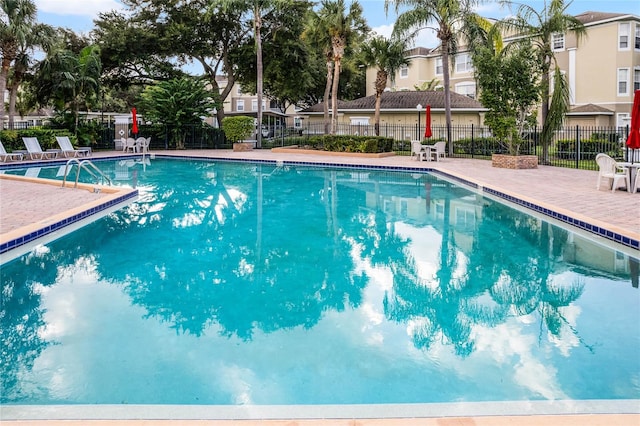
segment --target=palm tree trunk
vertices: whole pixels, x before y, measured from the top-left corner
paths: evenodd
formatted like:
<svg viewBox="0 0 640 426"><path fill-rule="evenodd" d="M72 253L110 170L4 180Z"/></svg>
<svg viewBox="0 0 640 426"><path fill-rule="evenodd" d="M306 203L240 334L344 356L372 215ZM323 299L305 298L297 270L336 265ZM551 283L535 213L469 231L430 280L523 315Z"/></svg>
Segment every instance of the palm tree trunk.
<svg viewBox="0 0 640 426"><path fill-rule="evenodd" d="M380 119L381 97L381 92L376 91L375 112L374 119L374 123L375 135L379 137L380 131L379 132L380 123Z"/></svg>
<svg viewBox="0 0 640 426"><path fill-rule="evenodd" d="M330 95L333 79L333 68L334 64L332 60L328 60L326 64L327 66L327 80L324 93L324 134L328 134L330 121L329 120L329 103Z"/></svg>
<svg viewBox="0 0 640 426"><path fill-rule="evenodd" d="M333 73L332 91L331 98L332 105L331 122L331 134L335 134L337 129L337 110L339 77L340 73L341 63L341 57L336 57Z"/></svg>
<svg viewBox="0 0 640 426"><path fill-rule="evenodd" d="M550 92L550 66L546 61L543 67L542 78L541 108L541 122L543 123L543 127L546 125L549 112ZM542 152L542 164L549 164L549 148L550 140L545 137L541 138ZM547 134L543 130L543 134Z"/></svg>
<svg viewBox="0 0 640 426"><path fill-rule="evenodd" d="M9 101L8 124L8 129L14 129L14 119L16 112L17 91L19 84L16 82L14 82L9 89Z"/></svg>
<svg viewBox="0 0 640 426"><path fill-rule="evenodd" d="M449 41L443 40L442 46L443 50L442 55L444 90L444 104L445 108L446 130L446 134L448 149L448 154L451 158L453 154L453 148L451 134L451 129L452 125L451 121L451 107L450 84L449 54Z"/></svg>
<svg viewBox="0 0 640 426"><path fill-rule="evenodd" d="M5 52L2 62L0 70L0 130L4 129L5 103L5 91L6 93L8 75L10 67L10 61Z"/></svg>
<svg viewBox="0 0 640 426"><path fill-rule="evenodd" d="M262 106L263 98L263 62L262 53L261 30L261 12L257 2L254 10L255 28L256 53L257 57L257 99L258 103L257 110L257 123L256 146L257 148L261 148L262 131L262 114L263 110Z"/></svg>

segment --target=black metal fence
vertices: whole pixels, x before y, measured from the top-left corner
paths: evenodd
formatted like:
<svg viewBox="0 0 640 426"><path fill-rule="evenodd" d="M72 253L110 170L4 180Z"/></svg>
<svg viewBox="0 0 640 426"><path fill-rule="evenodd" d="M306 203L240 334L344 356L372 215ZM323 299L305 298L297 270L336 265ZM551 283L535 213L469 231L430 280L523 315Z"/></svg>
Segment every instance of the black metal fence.
<svg viewBox="0 0 640 426"><path fill-rule="evenodd" d="M519 154L538 155L539 163L563 167L598 170L594 157L599 153L603 152L619 160L629 158L630 154L624 143L628 134L628 127L605 127L573 126L563 128L556 132L544 158L540 138L541 128L536 127L526 130L522 135L522 143L519 148ZM222 130L211 126L191 125L177 129L159 125L140 126L139 136L151 137L150 149L177 149L177 139L184 137L184 149L232 149L232 143L226 139ZM494 138L488 127L472 125L457 125L450 128L453 157L464 158L490 159L493 153L507 153L506 146ZM428 144L447 140L447 126L432 126L432 136L426 140L423 136L425 126L393 124L380 124L379 135L395 139L393 149L397 155L411 155L411 141L420 140ZM297 128L274 126L263 128L260 148L267 149L292 145L299 145L307 138L324 134L324 123L314 123ZM375 135L374 125L339 123L335 134L369 136ZM115 145L115 129L111 126L103 129L96 149L113 149Z"/></svg>

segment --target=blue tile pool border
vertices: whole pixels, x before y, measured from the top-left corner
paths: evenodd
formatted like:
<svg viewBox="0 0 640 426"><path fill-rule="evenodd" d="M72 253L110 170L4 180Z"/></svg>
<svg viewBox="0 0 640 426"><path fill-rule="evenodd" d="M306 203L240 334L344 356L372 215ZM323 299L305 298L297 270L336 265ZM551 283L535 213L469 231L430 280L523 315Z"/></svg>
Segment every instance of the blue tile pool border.
<svg viewBox="0 0 640 426"><path fill-rule="evenodd" d="M640 250L640 240L632 238L599 225L586 222L537 204L507 194L498 190L486 187L480 187L475 183L445 172L428 167L412 167L354 164L334 162L312 162L285 160L239 159L212 156L208 157L173 154L150 154L153 158L160 159L185 160L193 160L209 162L225 162L256 163L274 165L279 164L293 166L326 167L366 170L376 170L419 173L429 173L442 176L448 179L528 209L608 240L636 250ZM0 170L20 168L35 166L63 164L67 161L45 161L0 165ZM110 156L91 159L95 162L106 161L123 158L121 156ZM139 155L133 155L133 157L141 157ZM0 247L0 253L4 252Z"/></svg>
<svg viewBox="0 0 640 426"><path fill-rule="evenodd" d="M463 185L515 204L598 236L633 249L640 250L640 240L612 231L604 227L586 222L548 208L518 198L488 187L480 187L475 183L448 173L428 167L411 167L352 164L333 162L314 162L283 160L237 159L214 157L205 157L181 155L156 155L156 158L193 160L208 161L254 163L275 165L280 164L292 166L327 167L335 167L351 169L381 170L388 171L420 173L429 173L442 176Z"/></svg>
<svg viewBox="0 0 640 426"><path fill-rule="evenodd" d="M96 206L80 212L27 234L0 244L0 254L3 254L19 247L33 242L47 235L71 225L89 217L100 213L106 210L128 201L138 196L138 190L133 190L126 194L102 203Z"/></svg>

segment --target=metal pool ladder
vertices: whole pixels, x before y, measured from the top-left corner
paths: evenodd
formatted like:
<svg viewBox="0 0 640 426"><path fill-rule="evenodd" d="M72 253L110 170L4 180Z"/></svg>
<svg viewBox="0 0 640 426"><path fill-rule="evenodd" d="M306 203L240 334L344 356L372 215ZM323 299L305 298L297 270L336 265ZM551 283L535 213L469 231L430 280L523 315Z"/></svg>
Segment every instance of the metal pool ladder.
<svg viewBox="0 0 640 426"><path fill-rule="evenodd" d="M70 165L72 168L74 163L78 165L74 187L77 188L80 173L82 169L86 170L92 177L96 179L96 183L104 184L105 180L111 187L111 180L93 163L89 160L83 160L81 161L76 158L71 158L66 162L62 186L64 188L66 183L68 174L70 170ZM99 192L99 188L94 188L94 192Z"/></svg>

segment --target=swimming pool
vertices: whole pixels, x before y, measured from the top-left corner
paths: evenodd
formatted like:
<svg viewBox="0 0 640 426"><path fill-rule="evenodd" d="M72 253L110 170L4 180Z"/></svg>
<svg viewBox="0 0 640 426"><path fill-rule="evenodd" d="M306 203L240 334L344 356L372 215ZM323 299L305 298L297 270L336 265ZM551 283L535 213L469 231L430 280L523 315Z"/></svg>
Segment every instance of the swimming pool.
<svg viewBox="0 0 640 426"><path fill-rule="evenodd" d="M428 174L252 163L157 160L148 163L122 162L100 163L119 182L139 188L140 201L2 267L3 307L0 319L3 347L1 404L134 404L271 405L451 403L493 401L636 400L640 392L637 259ZM40 170L41 177L56 175L57 168Z"/></svg>

